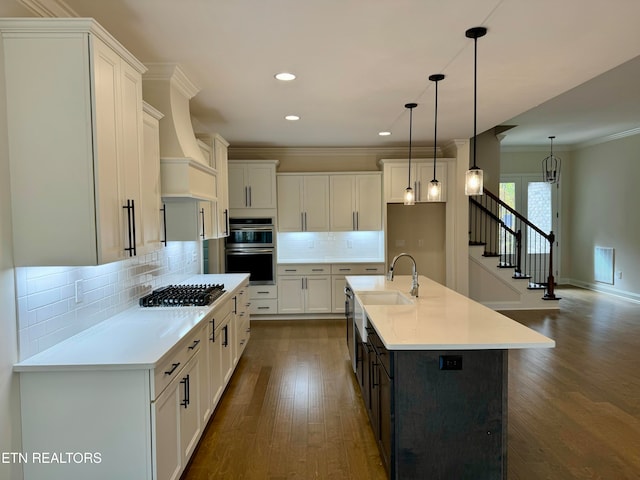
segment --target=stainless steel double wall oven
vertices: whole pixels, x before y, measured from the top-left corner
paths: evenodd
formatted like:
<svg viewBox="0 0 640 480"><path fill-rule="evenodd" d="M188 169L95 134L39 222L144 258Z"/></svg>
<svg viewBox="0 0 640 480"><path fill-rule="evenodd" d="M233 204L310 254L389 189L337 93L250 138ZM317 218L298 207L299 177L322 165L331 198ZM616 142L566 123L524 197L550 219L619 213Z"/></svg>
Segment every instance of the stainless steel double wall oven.
<svg viewBox="0 0 640 480"><path fill-rule="evenodd" d="M225 272L230 273L250 273L250 284L258 285L275 284L275 227L273 218L230 218L230 232L225 241Z"/></svg>

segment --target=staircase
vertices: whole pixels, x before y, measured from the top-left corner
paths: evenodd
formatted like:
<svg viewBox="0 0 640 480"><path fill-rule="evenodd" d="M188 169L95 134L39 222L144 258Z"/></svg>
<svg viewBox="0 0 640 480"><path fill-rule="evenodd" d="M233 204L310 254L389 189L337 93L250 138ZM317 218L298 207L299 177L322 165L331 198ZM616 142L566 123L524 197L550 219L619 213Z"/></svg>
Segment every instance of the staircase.
<svg viewBox="0 0 640 480"><path fill-rule="evenodd" d="M485 189L483 196L473 196L469 198L469 296L475 300L497 310L524 309L559 309L559 299L555 294L555 281L553 275L553 251L555 239L553 232L547 234L501 200L493 193Z"/></svg>

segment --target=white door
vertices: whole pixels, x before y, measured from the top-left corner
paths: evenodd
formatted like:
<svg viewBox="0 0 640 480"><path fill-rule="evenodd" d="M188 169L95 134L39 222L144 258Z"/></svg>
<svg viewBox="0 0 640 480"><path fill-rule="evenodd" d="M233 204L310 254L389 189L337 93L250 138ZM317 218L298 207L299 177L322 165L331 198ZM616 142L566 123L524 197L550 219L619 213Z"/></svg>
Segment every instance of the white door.
<svg viewBox="0 0 640 480"><path fill-rule="evenodd" d="M500 198L544 232L548 233L553 230L555 237L553 256L553 273L556 279L559 275L558 268L560 256L559 239L560 224L559 211L559 201L560 197L559 184L552 184L542 181L540 174L524 174L520 175L501 175L500 192ZM523 245L522 254L529 256L528 263L535 269L544 269L548 264L549 244L545 241L541 241L529 228L529 231L523 231ZM503 220L509 226L513 225L514 219L505 211L501 216Z"/></svg>

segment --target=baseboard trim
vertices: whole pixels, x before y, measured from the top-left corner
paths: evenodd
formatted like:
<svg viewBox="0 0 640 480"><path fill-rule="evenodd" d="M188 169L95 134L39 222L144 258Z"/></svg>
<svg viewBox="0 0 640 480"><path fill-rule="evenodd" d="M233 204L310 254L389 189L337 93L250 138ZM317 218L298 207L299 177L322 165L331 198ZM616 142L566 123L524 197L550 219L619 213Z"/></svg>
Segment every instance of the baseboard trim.
<svg viewBox="0 0 640 480"><path fill-rule="evenodd" d="M580 280L572 279L568 279L568 284L574 286L591 290L622 298L631 301L635 303L640 303L640 294L617 289L601 284L588 282L584 282Z"/></svg>

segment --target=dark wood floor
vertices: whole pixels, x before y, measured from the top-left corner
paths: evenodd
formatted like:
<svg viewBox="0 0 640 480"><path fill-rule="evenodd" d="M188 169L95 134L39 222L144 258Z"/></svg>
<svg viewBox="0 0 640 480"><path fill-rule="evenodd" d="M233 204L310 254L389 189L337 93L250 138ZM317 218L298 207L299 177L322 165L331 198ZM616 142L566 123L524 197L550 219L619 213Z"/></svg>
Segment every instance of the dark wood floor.
<svg viewBox="0 0 640 480"><path fill-rule="evenodd" d="M572 288L559 290L561 311L516 311L503 313L556 340L556 349L511 351L509 357L508 480L572 479L640 479L640 306L622 299ZM183 480L226 479L354 479L371 480L384 479L385 475L353 375L349 368L344 336L344 321L252 321L252 337L222 400L209 425Z"/></svg>

